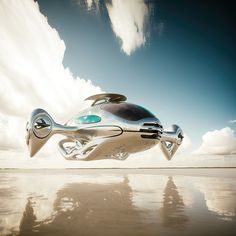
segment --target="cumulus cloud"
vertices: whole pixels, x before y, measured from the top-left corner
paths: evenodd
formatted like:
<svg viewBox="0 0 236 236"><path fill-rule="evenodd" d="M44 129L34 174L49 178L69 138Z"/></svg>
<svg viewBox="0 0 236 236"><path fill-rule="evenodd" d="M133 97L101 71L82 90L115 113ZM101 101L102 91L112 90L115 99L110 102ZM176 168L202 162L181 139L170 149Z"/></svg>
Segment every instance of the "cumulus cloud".
<svg viewBox="0 0 236 236"><path fill-rule="evenodd" d="M106 8L110 19L112 29L115 34L121 42L121 48L128 56L138 48L142 46L146 43L146 36L148 23L150 3L149 7L145 4L144 0L128 0L130 1L122 0L112 0L104 3L103 1L99 0L77 0L76 2L79 7L85 8L89 11L93 11L99 13L101 9ZM159 37L162 33L164 28L164 23L159 23L154 26L154 30L158 33Z"/></svg>
<svg viewBox="0 0 236 236"><path fill-rule="evenodd" d="M200 147L195 151L194 150L194 154L201 154L205 155L206 154L225 155L236 154L236 138L232 129L228 127L226 127L220 130L218 130L210 131L203 135L202 139L202 143Z"/></svg>
<svg viewBox="0 0 236 236"><path fill-rule="evenodd" d="M192 142L189 136L185 133L184 132L184 136L183 134L184 138L183 141L180 147L179 148L178 153L181 152L181 153L184 152L189 152L189 151L192 146Z"/></svg>
<svg viewBox="0 0 236 236"><path fill-rule="evenodd" d="M148 10L147 6L144 2L144 0L128 0L130 1L122 0L112 0L111 3L107 3L106 5L111 23L112 29L115 34L121 41L122 46L121 47L124 52L129 55L134 51L141 46L145 44L146 40L145 33L145 25L148 15Z"/></svg>
<svg viewBox="0 0 236 236"><path fill-rule="evenodd" d="M90 95L101 91L99 87L95 87L90 81L79 78L75 78L69 69L64 67L62 63L66 47L63 41L56 30L49 25L45 16L40 13L38 3L30 0L15 1L3 0L0 3L0 36L1 40L0 49L0 78L1 82L0 91L0 126L1 130L0 143L0 148L10 148L22 146L24 142L25 123L31 111L37 107L41 107L49 111L55 119L62 122L69 118L84 107L83 99Z"/></svg>
<svg viewBox="0 0 236 236"><path fill-rule="evenodd" d="M100 10L100 0L75 0L74 2L80 7L85 8L89 11L93 11L93 10L98 13Z"/></svg>

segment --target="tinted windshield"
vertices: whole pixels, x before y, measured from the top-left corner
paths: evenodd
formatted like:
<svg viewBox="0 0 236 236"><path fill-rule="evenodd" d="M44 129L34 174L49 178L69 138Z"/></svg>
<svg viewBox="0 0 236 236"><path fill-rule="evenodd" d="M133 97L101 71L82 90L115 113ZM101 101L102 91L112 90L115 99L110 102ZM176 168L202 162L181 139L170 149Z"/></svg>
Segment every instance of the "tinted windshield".
<svg viewBox="0 0 236 236"><path fill-rule="evenodd" d="M88 115L86 116L82 116L75 119L75 122L81 124L85 124L96 123L101 121L101 118L99 116L95 115Z"/></svg>
<svg viewBox="0 0 236 236"><path fill-rule="evenodd" d="M156 117L154 115L144 108L140 106L132 104L126 103L110 103L102 106L102 109L107 111L121 118L133 121L137 121L141 119L147 118L151 117L152 118Z"/></svg>

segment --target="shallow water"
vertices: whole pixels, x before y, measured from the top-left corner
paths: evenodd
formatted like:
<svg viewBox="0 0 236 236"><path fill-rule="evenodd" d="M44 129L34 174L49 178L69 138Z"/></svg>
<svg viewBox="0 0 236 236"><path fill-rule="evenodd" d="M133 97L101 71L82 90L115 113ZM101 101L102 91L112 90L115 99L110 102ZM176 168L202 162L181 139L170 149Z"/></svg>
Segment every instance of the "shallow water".
<svg viewBox="0 0 236 236"><path fill-rule="evenodd" d="M66 170L4 171L0 171L0 235L236 235L236 178L235 169L202 169L188 170Z"/></svg>

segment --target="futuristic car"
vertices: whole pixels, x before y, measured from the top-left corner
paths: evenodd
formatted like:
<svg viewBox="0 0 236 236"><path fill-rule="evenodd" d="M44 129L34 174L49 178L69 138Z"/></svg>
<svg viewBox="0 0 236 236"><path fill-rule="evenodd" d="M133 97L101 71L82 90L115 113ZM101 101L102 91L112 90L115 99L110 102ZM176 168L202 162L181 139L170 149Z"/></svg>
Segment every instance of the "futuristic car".
<svg viewBox="0 0 236 236"><path fill-rule="evenodd" d="M30 120L27 124L26 129L27 130L26 141L32 158L53 134L60 134L65 137L58 144L61 154L68 160L88 160L111 159L124 160L131 154L149 149L159 143L160 147L167 160L171 159L181 144L183 139L183 133L179 126L173 125L168 131L164 131L159 119L146 109L140 106L126 102L126 97L119 94L104 93L91 96L85 100L93 100L92 106L84 110L63 125L56 123L46 111L42 109L36 109L32 112Z"/></svg>

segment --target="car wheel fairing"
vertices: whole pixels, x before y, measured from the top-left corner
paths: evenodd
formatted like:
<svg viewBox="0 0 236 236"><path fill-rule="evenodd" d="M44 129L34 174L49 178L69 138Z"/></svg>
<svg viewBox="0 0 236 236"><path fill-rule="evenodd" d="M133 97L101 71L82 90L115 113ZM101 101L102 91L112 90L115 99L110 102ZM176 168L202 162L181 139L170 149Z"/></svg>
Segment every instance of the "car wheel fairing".
<svg viewBox="0 0 236 236"><path fill-rule="evenodd" d="M86 160L90 155L98 146L99 144L103 142L102 139L95 139L86 143L82 144L79 140L65 139L61 140L58 145L59 149L64 158L68 160Z"/></svg>
<svg viewBox="0 0 236 236"><path fill-rule="evenodd" d="M32 130L37 137L42 139L47 137L51 133L52 129L52 122L50 118L45 114L38 114L32 122L33 122L33 128Z"/></svg>
<svg viewBox="0 0 236 236"><path fill-rule="evenodd" d="M184 138L182 129L177 125L173 125L167 130L169 131L163 131L160 142L160 147L167 160L171 160L174 155L179 147L182 143L183 138Z"/></svg>
<svg viewBox="0 0 236 236"><path fill-rule="evenodd" d="M27 121L26 130L27 134L26 135L26 142L30 152L31 157L37 153L40 149L47 141L50 137L52 132L53 125L53 121L49 114L45 111L42 109L37 109L32 112L30 121L28 123Z"/></svg>

